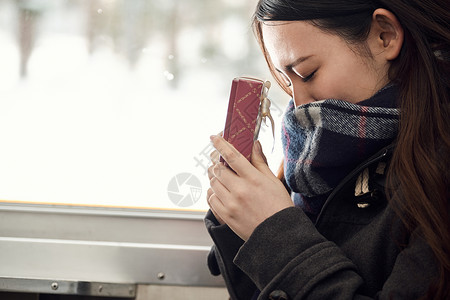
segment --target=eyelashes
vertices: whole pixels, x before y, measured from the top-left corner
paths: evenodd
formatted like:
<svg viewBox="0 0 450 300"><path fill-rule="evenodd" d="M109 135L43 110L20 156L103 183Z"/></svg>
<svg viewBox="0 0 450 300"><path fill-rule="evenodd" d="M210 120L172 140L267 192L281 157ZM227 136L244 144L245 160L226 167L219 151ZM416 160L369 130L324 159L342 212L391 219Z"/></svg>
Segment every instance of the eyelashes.
<svg viewBox="0 0 450 300"><path fill-rule="evenodd" d="M305 77L302 77L302 81L305 82L307 82L311 80L314 76L317 70L314 71L309 75Z"/></svg>

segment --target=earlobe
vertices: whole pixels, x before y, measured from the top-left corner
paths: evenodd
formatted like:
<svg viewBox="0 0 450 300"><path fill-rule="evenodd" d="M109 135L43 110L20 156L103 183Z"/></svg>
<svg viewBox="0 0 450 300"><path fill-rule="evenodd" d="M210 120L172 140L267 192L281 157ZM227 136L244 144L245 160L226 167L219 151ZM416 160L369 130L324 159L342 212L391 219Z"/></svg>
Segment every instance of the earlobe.
<svg viewBox="0 0 450 300"><path fill-rule="evenodd" d="M403 44L404 36L403 28L395 15L391 12L385 9L380 9L375 10L373 14L371 31L375 31L372 33L377 37L378 41L378 47L381 47L385 59L389 61L397 58L401 50Z"/></svg>

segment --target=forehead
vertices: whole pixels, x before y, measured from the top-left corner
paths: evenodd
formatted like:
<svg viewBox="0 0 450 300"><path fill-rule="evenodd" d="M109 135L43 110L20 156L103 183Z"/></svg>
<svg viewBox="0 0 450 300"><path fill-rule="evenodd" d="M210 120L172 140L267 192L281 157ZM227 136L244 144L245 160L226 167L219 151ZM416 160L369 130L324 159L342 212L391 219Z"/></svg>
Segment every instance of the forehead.
<svg viewBox="0 0 450 300"><path fill-rule="evenodd" d="M261 27L264 43L267 50L273 62L277 66L282 66L291 62L301 56L319 55L325 53L333 40L333 36L323 31L311 24L305 21L270 21L262 24Z"/></svg>

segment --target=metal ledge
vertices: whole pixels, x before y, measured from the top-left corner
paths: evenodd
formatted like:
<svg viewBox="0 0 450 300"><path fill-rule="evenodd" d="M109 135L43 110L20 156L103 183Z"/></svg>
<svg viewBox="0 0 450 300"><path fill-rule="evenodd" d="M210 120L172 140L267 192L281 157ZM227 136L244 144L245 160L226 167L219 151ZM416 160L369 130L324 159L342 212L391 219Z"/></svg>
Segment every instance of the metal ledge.
<svg viewBox="0 0 450 300"><path fill-rule="evenodd" d="M95 206L69 205L59 204L55 205L35 203L9 202L0 199L0 211L14 211L38 213L54 213L72 215L85 215L108 216L127 216L149 218L147 217L170 219L197 220L202 220L206 211L194 210L170 209L132 208L134 207L121 207L107 206L103 207Z"/></svg>
<svg viewBox="0 0 450 300"><path fill-rule="evenodd" d="M86 296L102 296L126 298L135 298L137 286L132 284L117 284L94 282L70 281L54 280L36 279L14 278L10 278L0 277L0 291L36 293L53 294L81 295Z"/></svg>
<svg viewBox="0 0 450 300"><path fill-rule="evenodd" d="M38 280L46 280L47 288L49 278L55 281L122 284L149 284L214 287L225 286L221 277L213 277L206 266L207 256L212 243L203 223L203 212L170 212L154 210L106 210L77 207L36 207L12 205L1 205L0 210L0 270L0 278L18 278ZM23 291L27 287L23 286L18 291Z"/></svg>

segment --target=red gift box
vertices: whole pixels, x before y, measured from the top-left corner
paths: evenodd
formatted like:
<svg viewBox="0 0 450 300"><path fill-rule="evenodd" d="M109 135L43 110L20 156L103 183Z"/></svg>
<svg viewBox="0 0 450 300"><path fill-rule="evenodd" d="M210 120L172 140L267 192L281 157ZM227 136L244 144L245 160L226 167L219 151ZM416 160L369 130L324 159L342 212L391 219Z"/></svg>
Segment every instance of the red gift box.
<svg viewBox="0 0 450 300"><path fill-rule="evenodd" d="M251 78L242 77L238 78L233 78L229 102L225 127L223 133L223 137L237 149L245 157L250 161L255 135L255 129L264 85L264 81ZM220 161L224 162L223 157Z"/></svg>

